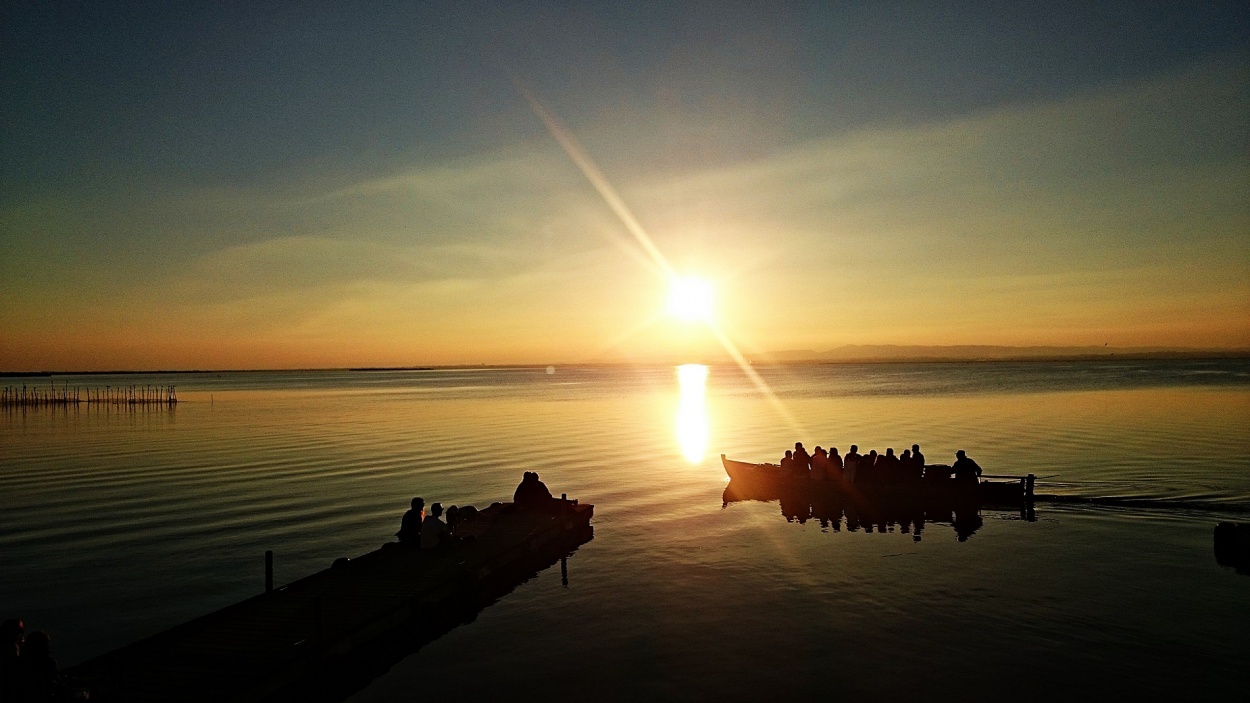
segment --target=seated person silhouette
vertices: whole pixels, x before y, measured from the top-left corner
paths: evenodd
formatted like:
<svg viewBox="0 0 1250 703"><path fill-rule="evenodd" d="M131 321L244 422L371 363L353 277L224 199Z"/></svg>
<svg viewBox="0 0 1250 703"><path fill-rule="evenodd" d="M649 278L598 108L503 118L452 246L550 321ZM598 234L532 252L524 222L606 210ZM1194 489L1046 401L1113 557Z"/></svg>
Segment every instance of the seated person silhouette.
<svg viewBox="0 0 1250 703"><path fill-rule="evenodd" d="M975 483L982 474L982 469L976 462L967 456L964 450L958 450L956 453L956 460L952 467L954 475L956 481Z"/></svg>
<svg viewBox="0 0 1250 703"><path fill-rule="evenodd" d="M447 526L440 518L443 512L442 504L436 502L431 505L431 513L424 518L421 525L420 540L420 549L429 549L439 546L447 532Z"/></svg>
<svg viewBox="0 0 1250 703"><path fill-rule="evenodd" d="M554 504L553 496L547 487L540 479L536 472L525 472L521 482L514 493L513 502L519 508L527 510L551 508Z"/></svg>
<svg viewBox="0 0 1250 703"><path fill-rule="evenodd" d="M420 497L414 497L411 502L411 508L403 516L401 520L401 528L396 534L400 542L407 545L419 546L422 524L425 516L424 511L424 499Z"/></svg>

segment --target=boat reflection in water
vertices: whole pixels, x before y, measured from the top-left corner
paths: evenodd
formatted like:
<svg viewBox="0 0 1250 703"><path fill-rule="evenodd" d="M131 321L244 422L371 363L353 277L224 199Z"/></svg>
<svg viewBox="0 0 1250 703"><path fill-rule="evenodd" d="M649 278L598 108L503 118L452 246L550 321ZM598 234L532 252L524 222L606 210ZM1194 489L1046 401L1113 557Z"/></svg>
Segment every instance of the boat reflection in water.
<svg viewBox="0 0 1250 703"><path fill-rule="evenodd" d="M803 524L810 520L818 520L821 527L839 532L843 529L852 532L862 531L866 533L895 531L912 535L913 541L920 542L927 525L936 523L952 526L960 542L965 541L984 525L980 504L974 501L902 495L854 495L806 490L795 487L770 488L754 484L731 481L724 490L722 508L731 503L745 501L779 502L781 512L787 521ZM1035 518L1032 504L1019 508L1020 519L1032 522Z"/></svg>
<svg viewBox="0 0 1250 703"><path fill-rule="evenodd" d="M709 445L709 427L706 400L706 383L709 369L707 365L687 364L676 367L679 387L679 400L676 417L676 438L682 454L690 463L699 463L704 459Z"/></svg>

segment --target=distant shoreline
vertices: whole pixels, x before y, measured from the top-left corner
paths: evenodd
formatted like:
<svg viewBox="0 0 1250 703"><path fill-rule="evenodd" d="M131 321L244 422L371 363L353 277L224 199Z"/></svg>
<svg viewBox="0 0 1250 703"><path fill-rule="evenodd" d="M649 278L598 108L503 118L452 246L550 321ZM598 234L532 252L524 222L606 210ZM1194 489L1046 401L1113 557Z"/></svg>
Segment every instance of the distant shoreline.
<svg viewBox="0 0 1250 703"><path fill-rule="evenodd" d="M1050 363L1059 362L1221 360L1250 359L1250 350L1194 350L1190 351L1125 351L1121 352L1038 355L966 356L932 354L915 356L823 358L790 358L779 360L751 360L752 367L832 365L947 363ZM693 362L686 360L647 360L643 361L598 361L554 364L538 363L516 364L468 364L412 366L338 367L276 369L178 369L81 371L63 370L19 371L0 371L0 378L74 376L181 374L346 372L421 371L509 369L544 369L550 366L586 368L640 366L670 366ZM705 360L696 363L718 366L733 364L728 360Z"/></svg>

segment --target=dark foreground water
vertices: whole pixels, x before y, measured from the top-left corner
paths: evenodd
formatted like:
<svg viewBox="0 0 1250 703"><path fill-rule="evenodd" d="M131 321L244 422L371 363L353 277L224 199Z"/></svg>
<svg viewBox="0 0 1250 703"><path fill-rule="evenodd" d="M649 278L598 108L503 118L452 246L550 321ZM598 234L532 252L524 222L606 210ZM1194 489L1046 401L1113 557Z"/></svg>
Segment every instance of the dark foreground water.
<svg viewBox="0 0 1250 703"><path fill-rule="evenodd" d="M362 701L449 698L747 699L768 696L912 700L1137 696L1144 699L1243 700L1250 635L1250 578L1215 564L1210 533L1218 519L1250 519L1250 362L951 364L785 367L759 370L772 398L734 367L341 372L56 377L58 385L177 384L182 401L175 410L0 410L0 617L22 615L31 628L50 630L63 663L78 661L261 591L263 550L275 550L279 584L326 567L336 557L370 551L391 536L411 495L460 505L507 499L523 470L538 470L552 489L596 504L596 536L568 561L569 585L550 569L447 636L407 658L352 699ZM899 525L880 532L785 518L777 502L722 503L721 452L745 460L774 460L797 439L813 445L900 450L918 441L932 463L963 447L991 473L1040 475L1039 492L1140 500L1133 508L1039 504L1032 523L1011 512L983 511L983 524L964 542L949 523L929 523L918 541ZM4 379L2 384L48 383L47 379Z"/></svg>

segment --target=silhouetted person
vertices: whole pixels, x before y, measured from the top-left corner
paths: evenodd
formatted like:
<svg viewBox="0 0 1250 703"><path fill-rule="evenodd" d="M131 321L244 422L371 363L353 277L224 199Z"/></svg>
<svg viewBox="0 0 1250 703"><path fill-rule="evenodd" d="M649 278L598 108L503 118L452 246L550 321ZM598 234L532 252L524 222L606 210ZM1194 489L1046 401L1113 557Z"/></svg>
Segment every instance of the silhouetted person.
<svg viewBox="0 0 1250 703"><path fill-rule="evenodd" d="M876 450L870 450L868 455L861 457L858 467L857 477L856 482L870 484L880 482L876 472L876 467L878 456Z"/></svg>
<svg viewBox="0 0 1250 703"><path fill-rule="evenodd" d="M918 444L912 444L912 455L913 459L919 466L923 474L923 470L925 461L925 457L921 452Z"/></svg>
<svg viewBox="0 0 1250 703"><path fill-rule="evenodd" d="M420 537L420 545L422 549L430 549L438 546L447 532L447 526L440 518L443 512L441 503L432 503L430 514L426 516L422 522Z"/></svg>
<svg viewBox="0 0 1250 703"><path fill-rule="evenodd" d="M805 477L809 475L811 457L800 442L796 442L793 456L795 464L794 469L795 475Z"/></svg>
<svg viewBox="0 0 1250 703"><path fill-rule="evenodd" d="M885 455L879 457L875 470L879 483L897 483L899 479L899 470L900 466L898 457L894 453L893 448L887 448Z"/></svg>
<svg viewBox="0 0 1250 703"><path fill-rule="evenodd" d="M517 506L524 509L543 508L548 507L554 498L546 485L540 480L537 472L525 472L522 480L514 493L513 503Z"/></svg>
<svg viewBox="0 0 1250 703"><path fill-rule="evenodd" d="M790 476L794 474L794 464L795 464L792 450L786 450L785 454L780 462L781 471L784 476Z"/></svg>
<svg viewBox="0 0 1250 703"><path fill-rule="evenodd" d="M851 483L858 482L857 472L861 457L858 452L858 446L853 444L847 453L844 460L844 471L846 480Z"/></svg>
<svg viewBox="0 0 1250 703"><path fill-rule="evenodd" d="M23 621L19 619L10 619L3 622L0 626L0 701L18 701L20 676L19 657L25 630Z"/></svg>
<svg viewBox="0 0 1250 703"><path fill-rule="evenodd" d="M411 507L403 516L401 520L401 528L396 534L400 542L404 544L419 546L422 525L425 515L424 510L425 500L420 497L414 497L411 502Z"/></svg>
<svg viewBox="0 0 1250 703"><path fill-rule="evenodd" d="M903 453L899 460L900 464L900 477L903 482L909 483L920 480L922 474L912 455L911 450L903 450Z"/></svg>
<svg viewBox="0 0 1250 703"><path fill-rule="evenodd" d="M959 450L955 453L957 458L952 468L956 481L976 483L979 478L982 474L982 468L974 461L967 457L964 450Z"/></svg>
<svg viewBox="0 0 1250 703"><path fill-rule="evenodd" d="M33 632L25 637L19 658L22 697L17 700L44 701L87 700L86 692L76 691L60 680L57 661L52 655L51 638L46 632Z"/></svg>
<svg viewBox="0 0 1250 703"><path fill-rule="evenodd" d="M829 468L828 470L830 479L838 479L842 477L844 472L844 464L843 457L839 455L837 447L832 447L829 452L828 457Z"/></svg>
<svg viewBox="0 0 1250 703"><path fill-rule="evenodd" d="M824 481L829 473L829 463L827 454L822 447L818 446L815 449L811 458L811 479L820 481Z"/></svg>

